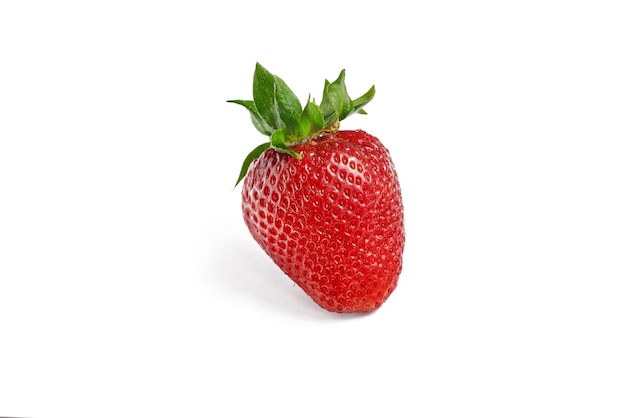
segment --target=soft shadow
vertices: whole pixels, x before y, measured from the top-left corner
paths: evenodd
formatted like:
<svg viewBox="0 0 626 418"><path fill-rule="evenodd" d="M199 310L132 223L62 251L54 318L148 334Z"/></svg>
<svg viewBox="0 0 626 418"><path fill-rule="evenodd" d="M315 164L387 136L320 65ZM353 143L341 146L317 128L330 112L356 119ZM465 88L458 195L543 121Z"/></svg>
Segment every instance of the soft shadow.
<svg viewBox="0 0 626 418"><path fill-rule="evenodd" d="M251 303L264 305L271 309L281 311L291 315L308 319L323 320L352 320L364 317L371 314L342 314L329 312L318 306L312 299L275 265L269 257L259 248L252 246L233 236L222 239L219 248L214 249L219 259L216 269L217 277L212 277L229 290L249 299Z"/></svg>

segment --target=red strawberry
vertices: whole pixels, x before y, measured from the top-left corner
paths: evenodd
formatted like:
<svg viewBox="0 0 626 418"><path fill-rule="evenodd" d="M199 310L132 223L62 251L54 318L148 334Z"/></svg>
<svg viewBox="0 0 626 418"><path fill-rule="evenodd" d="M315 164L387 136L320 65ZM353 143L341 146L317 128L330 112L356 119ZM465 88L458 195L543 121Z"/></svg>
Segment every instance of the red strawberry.
<svg viewBox="0 0 626 418"><path fill-rule="evenodd" d="M334 83L325 82L324 95L319 106L310 100L303 109L293 93L282 80L257 63L253 86L254 101L231 101L247 108L257 129L270 137L270 142L257 147L246 158L237 183L245 177L242 193L242 207L244 220L253 237L274 262L320 306L332 312L367 312L379 308L396 287L401 270L405 236L402 201L398 179L390 154L377 138L361 130L339 131L339 121L353 113L365 113L361 108L374 97L374 87L358 99L352 101L346 91L343 71Z"/></svg>

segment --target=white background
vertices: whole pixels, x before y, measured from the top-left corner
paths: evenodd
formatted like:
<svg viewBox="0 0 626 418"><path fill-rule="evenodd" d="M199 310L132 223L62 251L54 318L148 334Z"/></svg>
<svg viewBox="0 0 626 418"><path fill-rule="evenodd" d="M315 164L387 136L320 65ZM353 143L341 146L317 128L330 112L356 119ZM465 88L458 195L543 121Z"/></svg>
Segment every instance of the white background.
<svg viewBox="0 0 626 418"><path fill-rule="evenodd" d="M52 2L2 1L0 7L0 415L27 417L317 417L321 416L456 417L625 417L626 413L626 17L621 1L572 1L294 2L229 0L216 2L162 1ZM322 311L269 260L248 234L240 214L240 189L232 188L245 154L265 139L253 129L245 110L225 100L251 98L252 74L257 61L286 80L303 101L310 94L320 100L324 77L332 80L345 67L349 92L356 97L376 83L377 95L365 116L357 115L343 123L345 129L362 128L379 137L393 155L404 195L407 237L404 268L397 290L377 313L364 316L343 316Z"/></svg>

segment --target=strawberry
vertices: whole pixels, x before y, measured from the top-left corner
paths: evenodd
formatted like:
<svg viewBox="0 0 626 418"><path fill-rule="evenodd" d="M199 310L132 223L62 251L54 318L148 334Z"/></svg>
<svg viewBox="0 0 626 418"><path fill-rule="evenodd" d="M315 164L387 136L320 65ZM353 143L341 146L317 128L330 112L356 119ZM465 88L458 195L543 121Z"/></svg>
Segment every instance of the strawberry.
<svg viewBox="0 0 626 418"><path fill-rule="evenodd" d="M363 106L374 97L374 86L358 99L350 100L345 85L345 71L333 82L325 82L322 99L319 105L309 99L304 107L284 81L257 63L253 80L253 100L235 100L229 101L245 107L250 113L254 126L271 139L254 149L244 161L237 184L243 179L242 208L244 221L254 239L276 264L321 307L332 312L368 312L379 308L396 288L401 269L405 238L402 198L396 171L389 152L377 138L361 130L339 130L339 122L354 113L364 114Z"/></svg>

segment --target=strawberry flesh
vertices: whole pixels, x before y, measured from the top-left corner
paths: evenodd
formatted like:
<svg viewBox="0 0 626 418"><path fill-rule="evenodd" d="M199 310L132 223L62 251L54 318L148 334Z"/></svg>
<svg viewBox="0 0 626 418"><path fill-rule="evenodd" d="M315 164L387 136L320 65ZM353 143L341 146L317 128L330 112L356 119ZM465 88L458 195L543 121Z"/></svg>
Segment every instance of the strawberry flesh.
<svg viewBox="0 0 626 418"><path fill-rule="evenodd" d="M256 241L278 266L320 306L332 312L368 312L379 308L396 288L402 265L402 258L405 241L403 207L397 174L388 151L377 138L361 130L327 133L291 148L302 157L297 159L286 153L269 148L253 161L243 182L242 195L242 210L245 223Z"/></svg>

